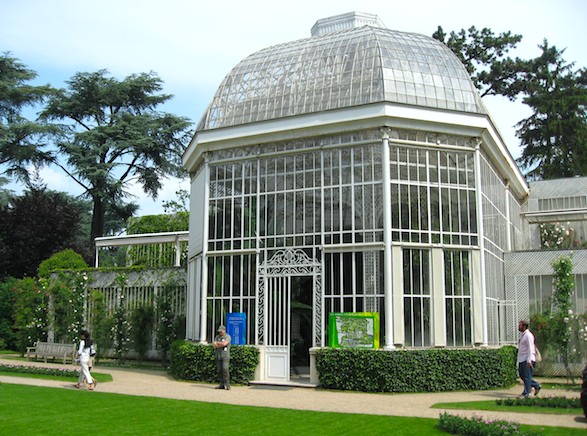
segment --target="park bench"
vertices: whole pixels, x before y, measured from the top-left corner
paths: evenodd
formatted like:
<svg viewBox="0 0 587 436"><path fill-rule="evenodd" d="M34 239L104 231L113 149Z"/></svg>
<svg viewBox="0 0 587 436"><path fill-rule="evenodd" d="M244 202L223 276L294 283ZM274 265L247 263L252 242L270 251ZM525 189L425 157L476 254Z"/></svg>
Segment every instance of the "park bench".
<svg viewBox="0 0 587 436"><path fill-rule="evenodd" d="M74 362L76 349L74 343L52 343L37 341L34 347L27 347L27 357L28 361L33 355L36 359L39 357L43 357L45 363L47 362L47 358L58 359L56 358L63 359L63 363L66 364L68 359Z"/></svg>

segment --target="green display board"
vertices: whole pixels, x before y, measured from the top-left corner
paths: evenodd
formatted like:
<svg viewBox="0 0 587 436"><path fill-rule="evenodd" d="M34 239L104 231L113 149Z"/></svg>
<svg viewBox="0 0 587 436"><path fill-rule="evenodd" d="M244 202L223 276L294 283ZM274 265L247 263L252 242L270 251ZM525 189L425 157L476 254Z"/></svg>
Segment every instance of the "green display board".
<svg viewBox="0 0 587 436"><path fill-rule="evenodd" d="M330 313L329 318L329 346L336 348L351 347L372 348L379 349L379 344L380 329L379 320L379 313L363 312L355 313Z"/></svg>

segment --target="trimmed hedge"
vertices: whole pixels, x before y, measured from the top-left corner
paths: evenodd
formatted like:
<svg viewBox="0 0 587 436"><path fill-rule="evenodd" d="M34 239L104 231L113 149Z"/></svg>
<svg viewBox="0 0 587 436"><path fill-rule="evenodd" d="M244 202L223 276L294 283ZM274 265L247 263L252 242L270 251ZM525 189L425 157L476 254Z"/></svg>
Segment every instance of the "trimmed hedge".
<svg viewBox="0 0 587 436"><path fill-rule="evenodd" d="M206 345L179 340L173 343L170 350L170 373L175 377L180 379L209 382L218 382L218 372L214 352L212 345ZM230 378L232 383L239 384L248 384L254 377L256 368L259 363L259 352L254 346L246 346L232 345L230 351Z"/></svg>
<svg viewBox="0 0 587 436"><path fill-rule="evenodd" d="M320 377L320 387L330 389L372 392L430 392L472 390L482 390L512 386L517 381L517 349L511 345L496 349L483 349L459 350L451 349L399 350L389 351L351 348L337 349L325 348L316 353L316 364Z"/></svg>
<svg viewBox="0 0 587 436"><path fill-rule="evenodd" d="M508 398L495 400L497 405L510 406L527 406L548 408L571 409L581 409L580 399L575 397L574 398L570 398L558 396L559 397L540 397L518 398Z"/></svg>

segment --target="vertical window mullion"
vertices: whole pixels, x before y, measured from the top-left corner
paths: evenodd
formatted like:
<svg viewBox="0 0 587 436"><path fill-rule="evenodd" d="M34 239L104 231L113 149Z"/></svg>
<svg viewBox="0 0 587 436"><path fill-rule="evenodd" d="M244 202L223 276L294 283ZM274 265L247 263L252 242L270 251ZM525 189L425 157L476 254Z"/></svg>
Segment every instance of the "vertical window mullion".
<svg viewBox="0 0 587 436"><path fill-rule="evenodd" d="M342 175L343 171L343 158L341 150L337 150L336 154L338 162L337 169L338 167L338 180L337 184L338 188L338 201L339 205L338 209L339 231L340 243L344 242L343 241L344 227L344 222L343 217L344 213L343 192L343 179Z"/></svg>
<svg viewBox="0 0 587 436"><path fill-rule="evenodd" d="M351 262L352 266L351 273L351 280L352 300L353 312L357 311L356 303L357 289L356 285L357 279L357 269L356 260L357 252L352 252L351 255Z"/></svg>
<svg viewBox="0 0 587 436"><path fill-rule="evenodd" d="M350 175L350 187L349 187L351 195L350 204L351 212L350 216L351 222L351 240L353 244L356 240L356 236L355 231L356 233L355 212L355 193L354 160L354 150L350 148L349 152L349 156L350 160L349 165L350 165L349 169Z"/></svg>
<svg viewBox="0 0 587 436"><path fill-rule="evenodd" d="M410 285L411 305L411 326L412 324L411 334L412 338L411 339L412 346L414 346L416 342L415 338L416 332L416 327L415 312L414 308L417 303L417 299L416 294L414 287L414 277L413 279L414 262L413 255L414 251L410 249L410 257L409 255L410 262L410 266L409 270L410 274L410 282L409 280Z"/></svg>

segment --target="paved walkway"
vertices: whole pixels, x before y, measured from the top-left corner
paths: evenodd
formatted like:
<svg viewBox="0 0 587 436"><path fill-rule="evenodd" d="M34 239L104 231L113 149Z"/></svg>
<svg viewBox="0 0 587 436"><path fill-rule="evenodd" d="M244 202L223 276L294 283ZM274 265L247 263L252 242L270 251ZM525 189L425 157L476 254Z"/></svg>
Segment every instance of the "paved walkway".
<svg viewBox="0 0 587 436"><path fill-rule="evenodd" d="M215 385L195 382L177 381L164 372L134 369L124 369L96 366L95 372L112 374L113 382L98 383L95 392L106 392L131 395L148 396L196 401L290 409L364 414L437 418L445 410L430 408L434 403L447 402L482 401L514 397L522 392L521 383L513 388L486 391L406 394L374 393L363 393L343 391L334 391L303 387L263 385L235 386L229 391L214 389ZM569 427L587 429L587 420L582 416L515 413L509 412L463 411L446 409L448 413L464 416L480 415L485 418L504 419L524 424ZM74 389L72 383L57 381L14 377L0 376L0 383L24 384L57 388ZM5 364L60 367L72 370L72 365L67 365L38 362L24 362L19 360L0 358L0 363ZM540 396L577 396L577 394L561 390L550 390L542 389Z"/></svg>

